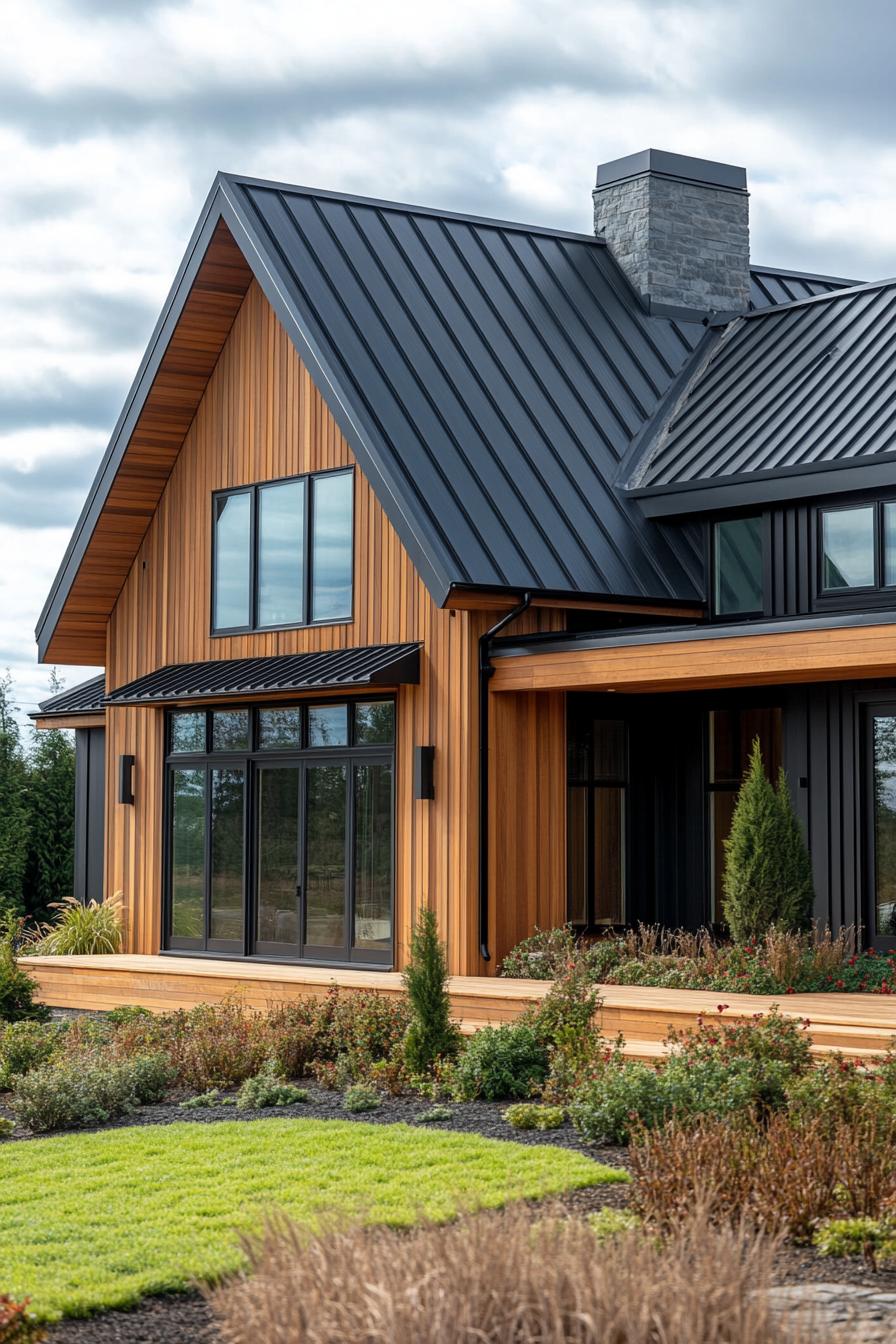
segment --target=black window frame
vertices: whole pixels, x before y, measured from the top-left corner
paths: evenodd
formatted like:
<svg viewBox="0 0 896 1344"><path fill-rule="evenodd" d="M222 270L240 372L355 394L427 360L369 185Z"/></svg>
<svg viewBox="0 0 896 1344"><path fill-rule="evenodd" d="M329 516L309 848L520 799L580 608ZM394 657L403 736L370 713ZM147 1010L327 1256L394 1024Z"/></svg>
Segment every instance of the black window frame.
<svg viewBox="0 0 896 1344"><path fill-rule="evenodd" d="M240 634L347 624L354 620L355 585L355 467L349 466L258 481L213 491L211 498L211 586L209 605L209 630L211 638L225 638ZM266 488L301 482L305 483L303 506L303 562L302 605L304 620L279 624L258 624L259 597L258 582L260 493ZM313 596L313 497L316 480L340 475L352 477L352 492L348 543L351 559L350 610L347 616L311 619ZM215 625L215 605L217 585L217 513L219 500L240 495L250 495L249 586L250 622L245 625L220 627Z"/></svg>
<svg viewBox="0 0 896 1344"><path fill-rule="evenodd" d="M770 613L772 598L772 581L770 560L772 541L771 517L768 511L752 508L713 517L707 523L706 549L708 557L708 572L709 606L711 622L726 624L762 619ZM761 581L762 603L760 607L738 612L719 612L716 603L718 552L717 531L718 525L757 518L760 525L761 549Z"/></svg>
<svg viewBox="0 0 896 1344"><path fill-rule="evenodd" d="M179 706L166 711L164 729L162 953L174 956L199 956L312 966L393 969L395 953L395 911L397 844L396 804L397 702L393 695L358 694L291 700ZM299 955L283 955L256 949L257 781L259 766L298 766L328 763L346 765L346 886L344 958L305 954L304 921ZM356 765L364 762L389 764L391 775L391 814L392 818L390 904L391 943L387 951L354 948L357 841L354 822ZM241 947L209 938L211 877L210 778L214 768L244 768L243 938ZM178 769L205 769L204 928L202 939L177 938L171 932L173 902L172 871L173 772ZM259 747L258 710L302 709L301 746ZM344 704L349 708L348 744L310 747L307 709ZM354 706L377 703L393 705L393 733L391 743L357 743ZM246 750L213 751L213 719L214 713L249 709L249 744ZM205 713L205 751L172 751L172 722L177 713ZM303 769L301 807L298 825L304 838L307 824ZM306 860L302 839L302 864Z"/></svg>
<svg viewBox="0 0 896 1344"><path fill-rule="evenodd" d="M891 605L896 594L896 583L885 584L885 532L883 522L884 510L887 505L896 506L896 495L872 498L854 498L834 504L822 503L816 506L813 532L815 549L814 580L816 609L851 609ZM875 582L871 585L838 587L834 588L824 586L824 518L829 514L859 510L870 508L873 512L873 553Z"/></svg>

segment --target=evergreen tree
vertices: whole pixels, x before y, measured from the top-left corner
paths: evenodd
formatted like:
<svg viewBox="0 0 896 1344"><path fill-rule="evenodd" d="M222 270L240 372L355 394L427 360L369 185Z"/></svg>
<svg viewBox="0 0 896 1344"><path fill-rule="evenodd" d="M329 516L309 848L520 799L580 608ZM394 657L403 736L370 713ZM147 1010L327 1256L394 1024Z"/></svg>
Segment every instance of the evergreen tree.
<svg viewBox="0 0 896 1344"><path fill-rule="evenodd" d="M28 769L28 849L24 888L24 901L27 914L42 920L49 918L49 906L71 895L73 889L75 750L70 733L57 729L35 729ZM55 694L63 688L54 669L51 675L51 692Z"/></svg>
<svg viewBox="0 0 896 1344"><path fill-rule="evenodd" d="M0 680L0 920L6 914L20 914L23 908L23 889L28 847L27 767L22 748L19 728L11 701L12 682L8 671Z"/></svg>
<svg viewBox="0 0 896 1344"><path fill-rule="evenodd" d="M405 1056L409 1067L414 1074L426 1074L439 1058L449 1058L457 1053L460 1043L459 1028L451 1021L451 1008L447 985L448 974L444 948L439 938L436 915L431 909L423 909L411 936L410 959L403 975L412 1010L412 1017L405 1039Z"/></svg>
<svg viewBox="0 0 896 1344"><path fill-rule="evenodd" d="M761 938L773 925L785 929L806 928L810 922L814 897L809 856L791 800L785 773L780 770L776 790L765 772L758 737L753 744L748 769L741 785L729 835L725 842L724 913L734 941L741 943Z"/></svg>

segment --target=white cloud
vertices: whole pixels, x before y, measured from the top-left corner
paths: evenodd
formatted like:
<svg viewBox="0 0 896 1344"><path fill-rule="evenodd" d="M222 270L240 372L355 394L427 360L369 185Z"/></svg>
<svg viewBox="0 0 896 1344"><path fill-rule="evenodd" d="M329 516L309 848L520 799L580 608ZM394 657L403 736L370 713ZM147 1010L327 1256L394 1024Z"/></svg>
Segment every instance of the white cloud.
<svg viewBox="0 0 896 1344"><path fill-rule="evenodd" d="M804 0L754 0L748 7L715 0L461 0L450 6L421 5L418 0L331 0L324 6L305 0L41 0L5 6L0 61L0 488L0 641L34 693L45 682L33 663L32 630L80 505L80 482L108 436L216 169L588 230L595 163L651 145L746 165L750 174L753 253L758 261L870 278L896 272L892 211L896 188L890 55L896 20L888 0L863 0L862 20L834 0L814 0L809 25ZM22 489L45 493L55 476L59 485L43 506L24 510Z"/></svg>

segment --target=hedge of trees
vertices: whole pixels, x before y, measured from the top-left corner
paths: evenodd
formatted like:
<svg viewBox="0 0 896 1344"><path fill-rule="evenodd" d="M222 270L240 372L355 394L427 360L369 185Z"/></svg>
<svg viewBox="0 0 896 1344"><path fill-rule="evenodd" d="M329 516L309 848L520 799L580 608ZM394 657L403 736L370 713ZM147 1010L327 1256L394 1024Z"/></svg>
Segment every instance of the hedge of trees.
<svg viewBox="0 0 896 1344"><path fill-rule="evenodd" d="M45 920L50 905L73 892L74 801L75 757L73 735L61 730L32 730L25 741L14 711L11 679L8 673L0 679L0 919L7 911ZM51 691L61 689L53 675Z"/></svg>

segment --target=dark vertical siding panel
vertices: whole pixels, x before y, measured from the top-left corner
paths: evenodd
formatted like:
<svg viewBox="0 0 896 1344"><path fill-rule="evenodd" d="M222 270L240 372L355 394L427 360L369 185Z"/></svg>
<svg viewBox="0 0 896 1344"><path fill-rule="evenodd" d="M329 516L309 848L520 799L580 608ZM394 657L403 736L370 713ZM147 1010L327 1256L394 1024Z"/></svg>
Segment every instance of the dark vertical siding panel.
<svg viewBox="0 0 896 1344"><path fill-rule="evenodd" d="M91 899L102 899L104 867L105 745L105 730L101 728L85 728L75 730L75 807L73 893L83 903Z"/></svg>

